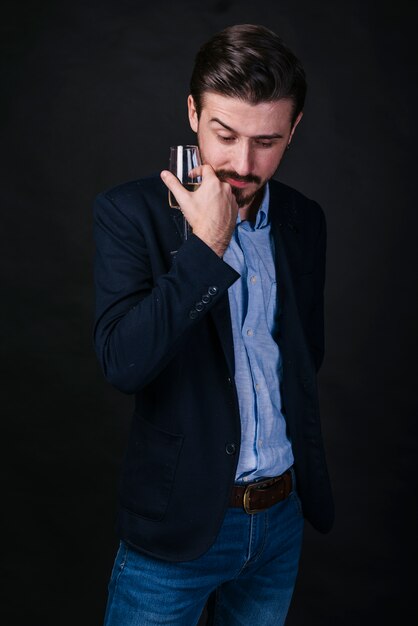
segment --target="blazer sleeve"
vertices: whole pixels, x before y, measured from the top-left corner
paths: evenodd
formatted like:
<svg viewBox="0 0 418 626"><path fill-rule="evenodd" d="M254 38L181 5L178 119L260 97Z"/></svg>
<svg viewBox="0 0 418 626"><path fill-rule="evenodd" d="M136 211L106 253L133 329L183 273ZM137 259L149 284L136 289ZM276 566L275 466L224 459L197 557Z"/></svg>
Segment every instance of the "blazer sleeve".
<svg viewBox="0 0 418 626"><path fill-rule="evenodd" d="M96 315L94 329L94 343L97 354L107 380L124 393L134 393L155 378L175 354L184 340L189 330L201 322L202 318L227 290L239 275L201 240L193 235L181 246L169 271L157 276L151 262L161 254L158 248L158 232L149 237L152 226L139 205L134 213L126 210L111 196L101 193L94 203L94 236L96 247L94 274L96 294Z"/></svg>

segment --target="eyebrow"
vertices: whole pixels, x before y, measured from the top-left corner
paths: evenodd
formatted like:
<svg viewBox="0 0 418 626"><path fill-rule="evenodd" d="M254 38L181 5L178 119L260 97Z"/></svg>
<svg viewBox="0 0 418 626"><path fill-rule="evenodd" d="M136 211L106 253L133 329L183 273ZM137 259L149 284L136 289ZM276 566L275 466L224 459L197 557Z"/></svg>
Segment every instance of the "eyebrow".
<svg viewBox="0 0 418 626"><path fill-rule="evenodd" d="M265 134L257 135L252 138L256 139L272 139L283 138L283 135L278 133L274 133L272 134ZM214 117L209 120L209 123L215 122L219 124L227 130L236 134L238 134L235 130L227 125L218 118Z"/></svg>

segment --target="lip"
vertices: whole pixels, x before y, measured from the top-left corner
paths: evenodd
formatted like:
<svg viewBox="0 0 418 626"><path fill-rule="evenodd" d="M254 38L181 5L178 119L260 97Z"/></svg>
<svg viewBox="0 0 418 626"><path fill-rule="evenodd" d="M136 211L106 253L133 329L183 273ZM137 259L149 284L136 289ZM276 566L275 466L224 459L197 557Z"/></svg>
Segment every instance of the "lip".
<svg viewBox="0 0 418 626"><path fill-rule="evenodd" d="M243 181L239 181L235 179L229 178L227 178L225 182L226 182L232 186L239 188L243 188L247 187L250 183Z"/></svg>

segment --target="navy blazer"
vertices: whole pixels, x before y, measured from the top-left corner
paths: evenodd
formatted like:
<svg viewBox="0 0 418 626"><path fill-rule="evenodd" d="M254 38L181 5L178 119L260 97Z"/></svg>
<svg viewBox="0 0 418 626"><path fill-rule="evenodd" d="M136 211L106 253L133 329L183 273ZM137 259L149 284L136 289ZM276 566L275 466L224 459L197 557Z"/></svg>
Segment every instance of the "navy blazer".
<svg viewBox="0 0 418 626"><path fill-rule="evenodd" d="M240 449L240 420L234 377L234 352L227 290L240 276L195 235L182 241L182 214L168 205L166 187L158 177L126 183L98 196L95 205L95 228L96 254L95 267L96 299L95 348L107 379L121 391L135 395L135 410L120 482L118 525L119 537L137 549L166 560L179 561L198 557L213 544L228 506ZM316 203L281 183L270 181L270 209L280 307L277 337L283 359L282 402L295 460L295 470L304 516L321 532L329 531L333 520L333 505L321 435L316 378L323 356L323 298L326 230L323 212Z"/></svg>

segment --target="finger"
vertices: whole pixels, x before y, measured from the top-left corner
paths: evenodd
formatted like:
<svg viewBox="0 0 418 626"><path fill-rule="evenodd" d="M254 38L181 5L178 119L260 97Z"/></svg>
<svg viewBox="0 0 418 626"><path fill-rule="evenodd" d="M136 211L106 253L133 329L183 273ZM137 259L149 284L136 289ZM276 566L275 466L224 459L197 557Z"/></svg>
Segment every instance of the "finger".
<svg viewBox="0 0 418 626"><path fill-rule="evenodd" d="M168 188L173 194L177 200L180 205L187 199L189 193L183 186L179 181L176 176L167 170L163 170L160 174L161 179Z"/></svg>
<svg viewBox="0 0 418 626"><path fill-rule="evenodd" d="M212 175L216 175L212 167L208 164L204 164L204 165L197 166L188 172L188 174L190 178L194 178L199 176L203 178L203 177L207 177Z"/></svg>

